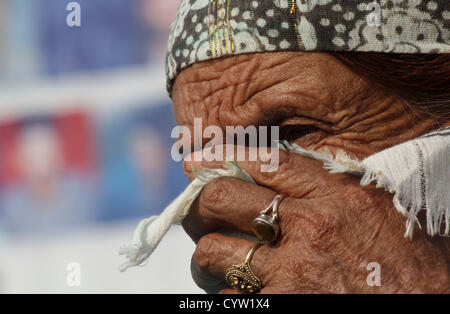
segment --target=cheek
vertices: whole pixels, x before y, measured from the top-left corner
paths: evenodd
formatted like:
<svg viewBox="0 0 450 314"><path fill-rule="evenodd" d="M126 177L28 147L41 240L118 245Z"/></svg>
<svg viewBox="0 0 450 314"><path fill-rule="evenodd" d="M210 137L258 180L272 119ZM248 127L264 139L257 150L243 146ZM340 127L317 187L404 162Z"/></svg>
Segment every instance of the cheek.
<svg viewBox="0 0 450 314"><path fill-rule="evenodd" d="M209 125L221 125L216 113L221 105L213 100L221 97L218 93L211 95L205 95L204 90L214 88L214 83L207 84L203 83L198 83L186 82L181 76L175 83L172 98L174 106L174 114L177 124L187 126L190 128L194 128L194 118L201 118L202 130L203 130Z"/></svg>
<svg viewBox="0 0 450 314"><path fill-rule="evenodd" d="M175 119L178 125L183 125L187 122L185 116L185 105L186 101L184 99L182 92L183 90L179 88L175 88L176 85L174 85L173 94L172 92L173 111Z"/></svg>
<svg viewBox="0 0 450 314"><path fill-rule="evenodd" d="M173 111L175 119L178 125L182 125L184 124L183 122L185 121L184 114L182 114L183 110L182 111L182 106L177 102L173 101L174 105L173 106ZM173 99L175 99L174 96Z"/></svg>

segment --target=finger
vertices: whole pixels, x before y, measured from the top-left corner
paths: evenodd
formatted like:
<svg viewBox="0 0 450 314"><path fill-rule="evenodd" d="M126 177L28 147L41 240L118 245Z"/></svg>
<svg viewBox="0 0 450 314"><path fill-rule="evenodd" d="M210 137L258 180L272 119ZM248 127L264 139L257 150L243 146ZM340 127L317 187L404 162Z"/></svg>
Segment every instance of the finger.
<svg viewBox="0 0 450 314"><path fill-rule="evenodd" d="M217 294L223 289L228 287L226 283L225 283L223 279L218 279L207 275L200 272L194 261L194 255L191 259L191 273L193 281L200 287L208 294Z"/></svg>
<svg viewBox="0 0 450 314"><path fill-rule="evenodd" d="M233 178L219 178L206 185L191 208L190 212L183 222L183 227L195 242L203 235L223 228L228 229L237 230L244 233L253 234L251 227L251 222L259 215L261 211L269 206L276 195L276 193L266 188L257 185Z"/></svg>
<svg viewBox="0 0 450 314"><path fill-rule="evenodd" d="M204 151L195 152L187 157L183 164L186 175L191 178L195 178L194 169L205 168L215 169L218 168L223 168L223 160L226 160L227 152L232 153L238 165L250 175L255 181L259 185L267 187L279 193L283 193L296 198L314 198L324 196L333 192L332 187L338 186L335 183L345 178L351 181L350 176L344 175L330 175L323 167L321 162L302 156L298 154L276 149L251 147L241 147L226 145L213 147L214 151L222 152L222 158L217 157L214 161L207 161L204 157L213 149L210 148ZM271 162L274 166L269 173L265 167L269 163L260 159L264 151L270 152L266 155L273 157Z"/></svg>
<svg viewBox="0 0 450 314"><path fill-rule="evenodd" d="M240 264L244 262L247 255L255 245L255 243L247 240L230 237L217 233L212 233L201 238L197 245L193 258L194 267L201 278L214 278L225 281L225 272L233 265ZM255 252L250 263L252 270L256 276L264 282L266 271L263 266L267 261L267 250L271 250L266 246L258 248Z"/></svg>

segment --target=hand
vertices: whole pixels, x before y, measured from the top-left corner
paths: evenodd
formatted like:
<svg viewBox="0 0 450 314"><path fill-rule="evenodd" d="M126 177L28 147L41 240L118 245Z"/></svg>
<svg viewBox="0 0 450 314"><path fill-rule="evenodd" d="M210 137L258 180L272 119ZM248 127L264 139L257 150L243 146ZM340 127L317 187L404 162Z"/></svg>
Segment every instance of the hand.
<svg viewBox="0 0 450 314"><path fill-rule="evenodd" d="M427 237L424 232L416 232L413 240L404 238L405 218L395 210L392 204L392 195L373 186L361 187L358 178L346 175L331 175L316 161L291 153L280 151L280 161L278 171L270 173L260 173L261 162L238 162L239 166L250 174L255 180L257 185L230 178L223 178L213 181L204 188L183 224L184 228L197 244L192 263L194 278L199 286L209 292L236 293L234 289L226 288L224 281L224 273L232 264L241 264L255 243L245 239L223 235L219 230L227 229L251 235L250 222L272 201L276 194L288 195L281 203L279 210L279 220L281 228L281 235L274 244L259 248L252 259L251 266L257 276L262 279L265 287L260 293L373 293L450 292L449 250L437 240ZM369 286L366 280L370 272L366 267L371 261L381 265L381 286ZM192 167L221 168L221 162L190 162L184 164L186 174L193 179Z"/></svg>

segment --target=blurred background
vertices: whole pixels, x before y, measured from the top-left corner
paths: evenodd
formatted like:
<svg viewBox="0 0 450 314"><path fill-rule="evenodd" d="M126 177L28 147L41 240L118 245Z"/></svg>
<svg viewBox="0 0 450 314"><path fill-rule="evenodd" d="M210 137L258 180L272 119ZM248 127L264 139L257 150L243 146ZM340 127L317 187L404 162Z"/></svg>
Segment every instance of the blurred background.
<svg viewBox="0 0 450 314"><path fill-rule="evenodd" d="M130 241L134 228L140 219L157 214L188 184L180 164L172 161L169 151L173 142L169 135L175 125L170 101L165 90L164 59L169 26L175 15L180 0L77 0L81 10L81 26L69 27L67 21L69 0L0 0L0 293L195 293L200 291L191 280L189 265L194 246L180 227L173 228L146 265L120 273L117 268L124 259L117 254L119 247ZM76 268L80 281L75 284L68 279Z"/></svg>

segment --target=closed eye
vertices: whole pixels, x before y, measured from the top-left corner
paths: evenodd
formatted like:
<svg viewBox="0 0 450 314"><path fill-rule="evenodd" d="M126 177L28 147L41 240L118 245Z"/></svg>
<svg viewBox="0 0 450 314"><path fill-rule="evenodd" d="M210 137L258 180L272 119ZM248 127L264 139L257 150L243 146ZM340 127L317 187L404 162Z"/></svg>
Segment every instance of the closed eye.
<svg viewBox="0 0 450 314"><path fill-rule="evenodd" d="M315 126L311 125L290 125L288 126L284 126L280 128L280 139L289 141L291 143L295 143L303 147L309 147L320 142L320 141L328 136L327 132Z"/></svg>

